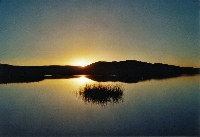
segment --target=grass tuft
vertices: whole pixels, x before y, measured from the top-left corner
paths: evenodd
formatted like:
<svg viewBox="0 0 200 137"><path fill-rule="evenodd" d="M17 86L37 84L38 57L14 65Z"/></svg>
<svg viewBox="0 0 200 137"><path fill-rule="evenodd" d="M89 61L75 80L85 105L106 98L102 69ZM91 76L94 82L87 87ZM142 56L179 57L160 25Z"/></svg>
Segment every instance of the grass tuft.
<svg viewBox="0 0 200 137"><path fill-rule="evenodd" d="M107 103L119 103L117 102L122 101L123 92L124 90L122 86L123 85L117 84L103 84L100 83L96 84L87 84L83 87L79 89L79 94L83 99L86 102L92 103L94 104L107 105Z"/></svg>

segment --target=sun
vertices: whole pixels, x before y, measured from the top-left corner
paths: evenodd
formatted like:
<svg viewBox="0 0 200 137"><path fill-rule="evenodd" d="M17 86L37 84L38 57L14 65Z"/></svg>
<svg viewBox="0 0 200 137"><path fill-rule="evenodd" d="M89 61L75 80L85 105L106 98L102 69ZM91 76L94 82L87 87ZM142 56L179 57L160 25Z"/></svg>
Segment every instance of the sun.
<svg viewBox="0 0 200 137"><path fill-rule="evenodd" d="M86 61L79 61L74 64L77 66L79 66L84 67L88 65L89 63Z"/></svg>

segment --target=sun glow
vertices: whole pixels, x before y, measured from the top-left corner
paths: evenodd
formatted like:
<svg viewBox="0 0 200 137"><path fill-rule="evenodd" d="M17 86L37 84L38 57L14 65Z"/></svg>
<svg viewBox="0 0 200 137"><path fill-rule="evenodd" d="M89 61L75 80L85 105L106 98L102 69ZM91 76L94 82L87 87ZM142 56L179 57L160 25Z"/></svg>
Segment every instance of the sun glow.
<svg viewBox="0 0 200 137"><path fill-rule="evenodd" d="M84 67L90 64L86 61L79 61L74 64L77 66L79 66Z"/></svg>

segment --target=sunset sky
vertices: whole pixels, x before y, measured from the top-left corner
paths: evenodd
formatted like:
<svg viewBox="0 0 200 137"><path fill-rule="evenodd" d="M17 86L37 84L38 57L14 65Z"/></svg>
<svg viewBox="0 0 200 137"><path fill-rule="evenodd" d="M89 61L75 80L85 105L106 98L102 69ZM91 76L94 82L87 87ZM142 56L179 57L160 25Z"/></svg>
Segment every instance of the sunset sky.
<svg viewBox="0 0 200 137"><path fill-rule="evenodd" d="M199 0L0 0L0 63L16 65L76 65L79 61L90 63L98 61L108 61L137 60L154 63L157 62L183 66L200 67L199 16Z"/></svg>

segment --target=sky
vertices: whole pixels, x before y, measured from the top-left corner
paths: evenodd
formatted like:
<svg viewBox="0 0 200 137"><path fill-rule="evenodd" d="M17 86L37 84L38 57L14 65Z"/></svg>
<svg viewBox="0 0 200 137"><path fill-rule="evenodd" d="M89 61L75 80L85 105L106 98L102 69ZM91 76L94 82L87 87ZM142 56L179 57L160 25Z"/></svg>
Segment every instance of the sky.
<svg viewBox="0 0 200 137"><path fill-rule="evenodd" d="M91 63L98 61L110 61L137 60L145 62L169 64L183 66L200 67L199 16L199 0L0 0L0 63L4 64L21 65L75 65L79 62Z"/></svg>

